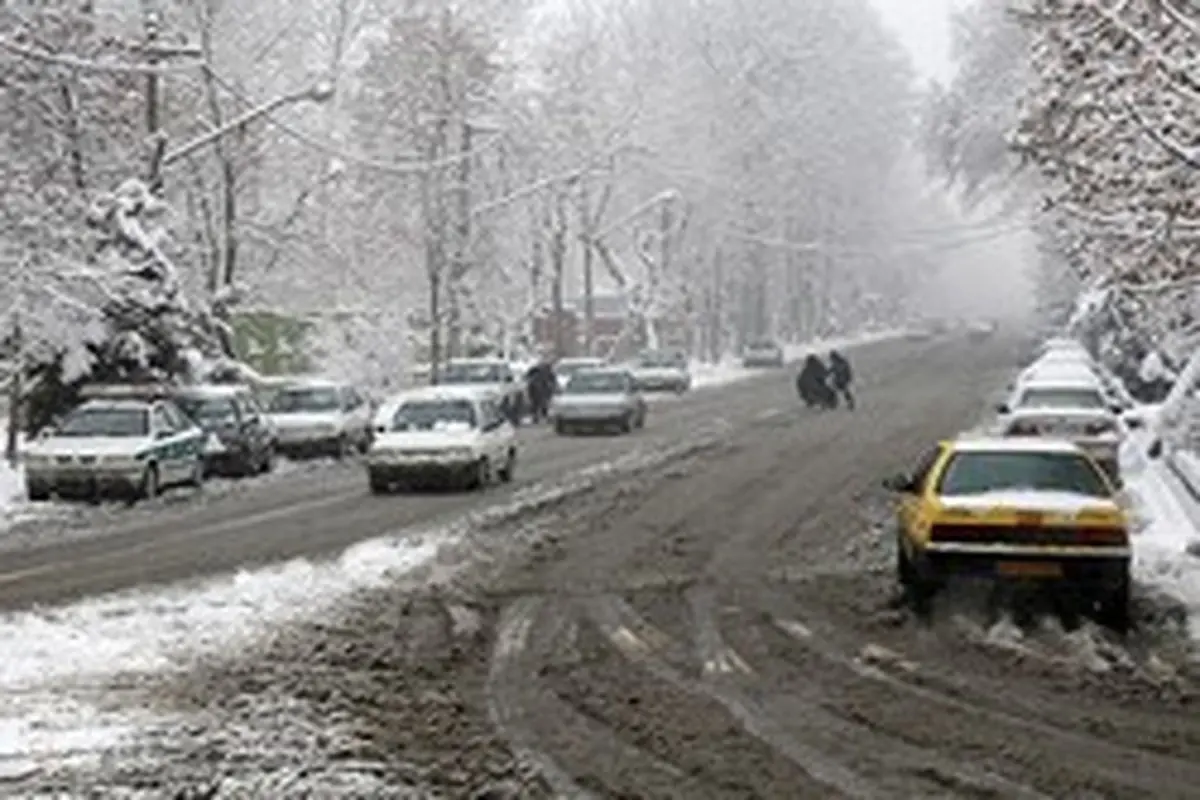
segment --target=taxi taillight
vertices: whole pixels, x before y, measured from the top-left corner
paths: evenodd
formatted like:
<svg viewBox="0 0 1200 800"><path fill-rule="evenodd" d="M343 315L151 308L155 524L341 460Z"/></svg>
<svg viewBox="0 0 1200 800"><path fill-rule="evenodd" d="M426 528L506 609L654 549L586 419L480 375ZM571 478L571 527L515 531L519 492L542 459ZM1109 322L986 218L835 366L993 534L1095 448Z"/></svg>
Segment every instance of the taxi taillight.
<svg viewBox="0 0 1200 800"><path fill-rule="evenodd" d="M930 537L933 542L962 542L1025 545L1069 546L1076 545L1119 546L1129 543L1125 528L1106 526L1056 526L948 524L932 526Z"/></svg>

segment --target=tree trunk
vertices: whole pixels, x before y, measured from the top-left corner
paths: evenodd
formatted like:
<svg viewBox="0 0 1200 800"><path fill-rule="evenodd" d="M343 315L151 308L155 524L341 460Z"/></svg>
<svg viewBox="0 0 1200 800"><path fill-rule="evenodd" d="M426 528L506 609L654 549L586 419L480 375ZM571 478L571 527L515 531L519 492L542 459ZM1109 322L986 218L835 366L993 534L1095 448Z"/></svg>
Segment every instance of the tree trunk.
<svg viewBox="0 0 1200 800"><path fill-rule="evenodd" d="M584 329L584 339L583 350L585 356L593 356L595 348L594 270L594 249L591 241L594 231L594 227L590 202L589 182L585 177L580 184L581 221L584 227L586 240L583 247L582 258Z"/></svg>
<svg viewBox="0 0 1200 800"><path fill-rule="evenodd" d="M551 246L552 292L553 340L553 353L556 360L565 356L564 320L565 312L563 291L564 274L566 255L566 246L567 224L565 208L565 199L559 191L554 198L553 219L553 230Z"/></svg>
<svg viewBox="0 0 1200 800"><path fill-rule="evenodd" d="M18 441L22 417L24 360L24 335L19 305L14 318L12 333L13 357L13 366L9 384L9 392L8 425L5 448L5 458L10 466L16 467L18 460Z"/></svg>

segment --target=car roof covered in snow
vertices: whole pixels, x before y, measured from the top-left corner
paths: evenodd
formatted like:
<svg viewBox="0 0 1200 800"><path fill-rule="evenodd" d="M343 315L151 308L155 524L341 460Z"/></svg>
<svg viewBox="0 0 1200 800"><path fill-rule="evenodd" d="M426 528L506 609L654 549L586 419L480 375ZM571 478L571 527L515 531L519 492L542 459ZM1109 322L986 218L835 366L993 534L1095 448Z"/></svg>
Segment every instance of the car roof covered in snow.
<svg viewBox="0 0 1200 800"><path fill-rule="evenodd" d="M576 366L580 365L602 365L607 363L607 360L601 357L567 357L558 359L555 364L560 365Z"/></svg>
<svg viewBox="0 0 1200 800"><path fill-rule="evenodd" d="M252 392L249 386L242 384L201 384L183 387L176 392L176 396L197 396L219 398L227 398Z"/></svg>
<svg viewBox="0 0 1200 800"><path fill-rule="evenodd" d="M1006 417L1010 419L1023 419L1057 417L1069 417L1083 419L1116 419L1117 415L1106 408L1022 406L1013 409Z"/></svg>
<svg viewBox="0 0 1200 800"><path fill-rule="evenodd" d="M484 386L468 385L441 385L414 388L398 394L389 399L385 405L397 406L405 402L416 401L432 401L477 400L484 396L495 394L494 390Z"/></svg>
<svg viewBox="0 0 1200 800"><path fill-rule="evenodd" d="M948 446L955 452L998 453L1010 452L1023 453L1081 454L1082 450L1071 441L1042 437L1010 437L1006 438L971 435L967 435L951 441Z"/></svg>
<svg viewBox="0 0 1200 800"><path fill-rule="evenodd" d="M347 382L319 376L294 376L281 386L280 389L285 392L293 389L308 389L323 388L330 389L343 388L349 386Z"/></svg>
<svg viewBox="0 0 1200 800"><path fill-rule="evenodd" d="M87 400L77 406L75 410L91 410L96 409L119 410L146 410L156 401L152 399L123 398L99 398Z"/></svg>
<svg viewBox="0 0 1200 800"><path fill-rule="evenodd" d="M1058 376L1047 375L1031 377L1030 379L1021 381L1018 387L1018 391L1023 392L1030 390L1091 390L1103 394L1103 387L1098 378L1081 377L1077 375L1065 374Z"/></svg>

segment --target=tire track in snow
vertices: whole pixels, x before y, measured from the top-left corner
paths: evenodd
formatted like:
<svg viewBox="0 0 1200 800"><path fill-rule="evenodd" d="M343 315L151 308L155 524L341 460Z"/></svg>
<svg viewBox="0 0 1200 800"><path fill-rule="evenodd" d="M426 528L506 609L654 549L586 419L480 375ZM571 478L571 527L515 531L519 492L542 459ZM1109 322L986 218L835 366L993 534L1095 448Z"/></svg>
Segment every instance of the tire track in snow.
<svg viewBox="0 0 1200 800"><path fill-rule="evenodd" d="M555 793L565 800L577 798L589 800L594 796L578 785L555 761L538 749L537 739L526 723L523 705L517 689L528 682L532 676L523 672L522 660L531 632L545 601L537 597L526 597L517 600L506 607L502 613L496 636L488 682L489 711L494 724L512 744L516 755L538 770Z"/></svg>
<svg viewBox="0 0 1200 800"><path fill-rule="evenodd" d="M614 647L628 659L647 669L652 675L689 693L706 697L719 703L750 734L781 754L817 782L847 797L870 800L879 796L871 783L826 754L806 745L789 735L766 711L763 705L731 684L691 680L668 663L658 654L679 647L669 636L647 622L622 599L610 596L597 599L588 604L588 615Z"/></svg>

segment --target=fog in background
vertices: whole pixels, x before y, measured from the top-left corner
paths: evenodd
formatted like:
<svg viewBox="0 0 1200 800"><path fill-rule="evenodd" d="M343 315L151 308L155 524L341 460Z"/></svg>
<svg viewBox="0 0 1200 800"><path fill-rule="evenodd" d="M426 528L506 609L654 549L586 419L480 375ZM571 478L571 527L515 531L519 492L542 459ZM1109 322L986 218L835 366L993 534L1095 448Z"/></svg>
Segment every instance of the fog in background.
<svg viewBox="0 0 1200 800"><path fill-rule="evenodd" d="M969 315L986 315L1008 318L1022 318L1033 310L1033 284L1028 275L1037 257L1032 234L1025 232L1018 233L948 250L944 258L945 264L932 291L930 313L950 316ZM926 80L944 82L955 72L950 49L951 34L950 15L955 8L967 5L970 0L872 0L887 22L903 39L919 72ZM979 221L990 214L990 210L982 210L972 215L955 207L955 218L964 225L987 225Z"/></svg>

